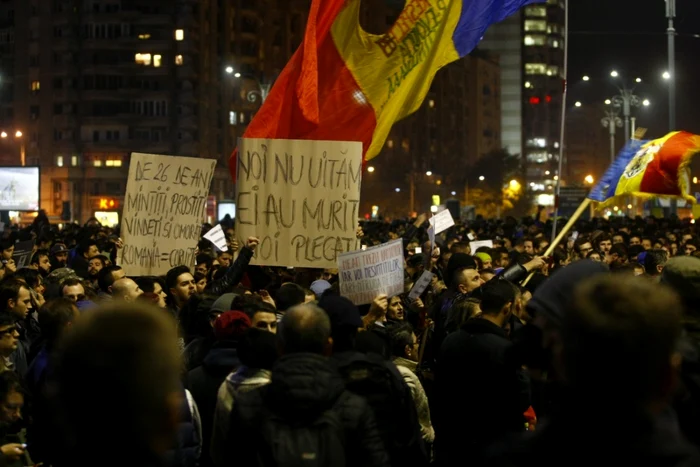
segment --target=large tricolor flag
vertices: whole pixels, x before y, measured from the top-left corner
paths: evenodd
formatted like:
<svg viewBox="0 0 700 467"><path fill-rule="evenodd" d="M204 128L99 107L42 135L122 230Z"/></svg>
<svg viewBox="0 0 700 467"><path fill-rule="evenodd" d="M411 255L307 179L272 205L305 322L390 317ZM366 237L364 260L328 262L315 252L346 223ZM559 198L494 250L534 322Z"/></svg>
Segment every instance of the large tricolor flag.
<svg viewBox="0 0 700 467"><path fill-rule="evenodd" d="M672 132L662 138L650 141L632 140L627 144L588 196L591 200L601 203L600 207L606 207L616 202L619 197L630 195L645 198L661 196L678 198L693 202L697 201L690 191L690 164L692 157L700 151L700 136L684 132Z"/></svg>
<svg viewBox="0 0 700 467"><path fill-rule="evenodd" d="M312 0L304 41L278 78L266 100L245 132L244 138L265 138L362 141L365 160L373 158L379 153L393 124L417 110L426 96L435 73L442 67L466 55L474 49L489 26L506 18L524 5L545 0L407 0L404 9L392 27L383 36L366 33L359 24L360 0ZM233 173L236 165L234 152L230 165Z"/></svg>

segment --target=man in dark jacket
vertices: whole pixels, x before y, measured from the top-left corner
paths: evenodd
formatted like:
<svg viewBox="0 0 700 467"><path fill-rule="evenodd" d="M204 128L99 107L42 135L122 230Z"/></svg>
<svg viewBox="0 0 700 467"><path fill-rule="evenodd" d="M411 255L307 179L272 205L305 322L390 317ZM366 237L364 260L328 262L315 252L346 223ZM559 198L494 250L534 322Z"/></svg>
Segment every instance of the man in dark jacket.
<svg viewBox="0 0 700 467"><path fill-rule="evenodd" d="M660 417L668 406L675 385L678 343L681 335L680 315L682 307L677 297L667 289L636 277L599 275L580 284L570 296L570 303L561 325L561 349L554 354L555 365L564 376L565 386L559 410L539 425L535 432L519 436L520 440L504 442L486 465L507 467L526 466L552 467L556 466L629 465L688 467L700 465L700 458L696 449L684 440L676 427Z"/></svg>
<svg viewBox="0 0 700 467"><path fill-rule="evenodd" d="M251 322L247 315L239 311L227 311L218 317L214 324L214 334L216 341L205 357L202 365L195 368L188 373L186 386L190 391L200 412L202 423L202 443L204 450L200 463L200 467L208 467L214 465L209 454L209 447L211 440L211 435L219 388L228 374L236 370L241 364L238 357L237 348L238 341L251 326Z"/></svg>
<svg viewBox="0 0 700 467"><path fill-rule="evenodd" d="M330 322L324 311L313 305L308 304L289 309L283 318L277 335L283 355L273 368L271 384L239 395L232 412L227 456L231 465L272 466L284 462L300 466L303 459L313 459L321 465L372 466L388 466L388 458L377 429L372 410L362 398L345 391L343 380L324 355L329 355L332 346Z"/></svg>
<svg viewBox="0 0 700 467"><path fill-rule="evenodd" d="M506 361L507 351L511 345L504 328L512 312L515 296L512 284L503 279L484 284L481 291L481 316L468 321L459 331L448 336L442 346L436 374L436 409L435 418L436 440L436 459L444 466L476 464L480 462L484 449L507 434L524 430L525 422L523 415L530 405L529 394L529 382L519 367Z"/></svg>

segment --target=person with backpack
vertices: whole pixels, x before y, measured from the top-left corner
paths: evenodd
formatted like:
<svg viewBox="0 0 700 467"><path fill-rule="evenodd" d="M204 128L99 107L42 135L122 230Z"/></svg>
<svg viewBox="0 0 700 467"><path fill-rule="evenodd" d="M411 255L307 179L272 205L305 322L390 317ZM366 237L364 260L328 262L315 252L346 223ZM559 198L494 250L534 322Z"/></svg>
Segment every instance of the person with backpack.
<svg viewBox="0 0 700 467"><path fill-rule="evenodd" d="M357 308L348 298L332 295L321 298L319 305L329 315L332 331L333 344L331 360L345 381L345 390L365 398L374 411L379 431L391 460L391 465L397 467L411 466L416 467L428 464L428 451L423 439L416 409L410 390L395 364L374 352L363 353L357 350L361 347L383 349L384 343L373 331L363 331L357 334L363 323ZM356 346L356 340L362 340L362 346ZM368 345L370 340L375 341L376 345Z"/></svg>
<svg viewBox="0 0 700 467"><path fill-rule="evenodd" d="M271 383L249 392L239 394L231 414L228 442L226 446L226 465L270 467L303 465L308 466L385 467L389 465L389 459L379 434L372 409L364 399L346 390L343 380L327 358L332 346L330 320L323 310L311 303L290 308L283 317L277 336L282 356L273 366Z"/></svg>

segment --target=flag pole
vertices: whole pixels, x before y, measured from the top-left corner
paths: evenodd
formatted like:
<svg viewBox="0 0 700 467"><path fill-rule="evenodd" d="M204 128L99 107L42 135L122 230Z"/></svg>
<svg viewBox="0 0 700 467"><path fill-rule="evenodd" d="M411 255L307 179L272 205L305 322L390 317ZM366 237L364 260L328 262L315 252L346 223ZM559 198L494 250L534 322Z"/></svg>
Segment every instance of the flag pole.
<svg viewBox="0 0 700 467"><path fill-rule="evenodd" d="M592 201L590 198L586 198L577 209L559 233L553 240L545 252L543 256L550 256L558 245L565 237L570 230L581 216L588 208ZM530 281L534 274L532 271L521 285L525 286Z"/></svg>
<svg viewBox="0 0 700 467"><path fill-rule="evenodd" d="M563 73L564 71L561 116L558 168L555 193L555 206L552 233L552 244L554 244L557 234L557 229L559 210L558 204L560 195L560 191L563 175L563 161L565 150L565 124L567 105L568 81L569 20L569 1L565 0L565 14L564 37L564 52Z"/></svg>

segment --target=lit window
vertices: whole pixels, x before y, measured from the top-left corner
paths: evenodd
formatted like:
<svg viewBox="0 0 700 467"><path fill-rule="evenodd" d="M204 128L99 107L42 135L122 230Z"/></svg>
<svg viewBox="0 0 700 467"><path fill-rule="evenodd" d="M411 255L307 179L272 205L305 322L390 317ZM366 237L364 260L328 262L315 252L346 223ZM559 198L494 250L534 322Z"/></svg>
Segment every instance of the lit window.
<svg viewBox="0 0 700 467"><path fill-rule="evenodd" d="M548 34L558 34L560 33L560 29L559 25L555 24L549 24L546 29Z"/></svg>
<svg viewBox="0 0 700 467"><path fill-rule="evenodd" d="M153 66L155 67L159 67L161 66L162 56L158 54L157 54L153 56Z"/></svg>
<svg viewBox="0 0 700 467"><path fill-rule="evenodd" d="M524 87L529 89L529 88L533 87L532 86L531 82L527 81L524 83Z"/></svg>
<svg viewBox="0 0 700 467"><path fill-rule="evenodd" d="M528 153L527 157L527 161L531 163L538 164L543 164L547 162L548 161L547 154L546 152L534 152L532 153Z"/></svg>
<svg viewBox="0 0 700 467"><path fill-rule="evenodd" d="M59 167L63 167L64 163L63 157L62 155L58 155L57 157L56 155L56 165Z"/></svg>
<svg viewBox="0 0 700 467"><path fill-rule="evenodd" d="M559 40L555 39L551 40L550 41L550 45L554 48L558 48L560 47L560 43Z"/></svg>
<svg viewBox="0 0 700 467"><path fill-rule="evenodd" d="M175 30L175 40L178 41L183 41L184 39L184 30L182 29L179 29Z"/></svg>
<svg viewBox="0 0 700 467"><path fill-rule="evenodd" d="M178 67L179 66L183 65L183 56L181 55L176 55L175 58L175 63Z"/></svg>
<svg viewBox="0 0 700 467"><path fill-rule="evenodd" d="M106 166L109 167L114 167L114 162L116 161L112 160L106 160L105 163Z"/></svg>
<svg viewBox="0 0 700 467"><path fill-rule="evenodd" d="M547 76L557 76L559 72L559 67L554 65L550 65L549 67L548 65L546 72Z"/></svg>
<svg viewBox="0 0 700 467"><path fill-rule="evenodd" d="M236 125L237 123L237 112L233 111L230 111L229 114L229 121L230 125Z"/></svg>
<svg viewBox="0 0 700 467"><path fill-rule="evenodd" d="M546 6L530 6L525 8L525 12L526 16L531 17L546 17L547 15L547 11Z"/></svg>
<svg viewBox="0 0 700 467"><path fill-rule="evenodd" d="M140 64L138 65L150 66L151 62L151 57L152 57L150 53L139 53L135 54L135 63Z"/></svg>
<svg viewBox="0 0 700 467"><path fill-rule="evenodd" d="M147 33L143 34L139 34L137 39L144 40L150 39L151 35Z"/></svg>
<svg viewBox="0 0 700 467"><path fill-rule="evenodd" d="M544 46L546 43L546 39L544 35L525 35L524 38L524 45L527 46Z"/></svg>
<svg viewBox="0 0 700 467"><path fill-rule="evenodd" d="M74 155L72 156L71 157L71 166L74 167L78 166L78 157Z"/></svg>
<svg viewBox="0 0 700 467"><path fill-rule="evenodd" d="M431 99L430 101L429 99L429 106L430 108L434 108L435 106L435 101Z"/></svg>
<svg viewBox="0 0 700 467"><path fill-rule="evenodd" d="M246 119L245 113L243 112L241 112L239 116L239 123L244 124Z"/></svg>
<svg viewBox="0 0 700 467"><path fill-rule="evenodd" d="M100 160L94 160L93 163L94 167L101 167L102 165L102 161Z"/></svg>
<svg viewBox="0 0 700 467"><path fill-rule="evenodd" d="M546 74L547 70L547 65L543 63L529 63L525 65L525 74L530 75L536 75L540 74L542 75Z"/></svg>
<svg viewBox="0 0 700 467"><path fill-rule="evenodd" d="M40 82L38 81L32 81L30 85L30 90L36 92L40 90Z"/></svg>
<svg viewBox="0 0 700 467"><path fill-rule="evenodd" d="M544 138L531 138L533 139L528 139L526 142L526 146L529 147L537 147L542 148L546 147L546 139Z"/></svg>
<svg viewBox="0 0 700 467"><path fill-rule="evenodd" d="M388 139L386 144L389 149L392 149L394 145L394 143L392 139Z"/></svg>
<svg viewBox="0 0 700 467"><path fill-rule="evenodd" d="M543 32L547 31L547 24L546 20L525 20L524 25L524 30L527 32L533 31L534 32Z"/></svg>

